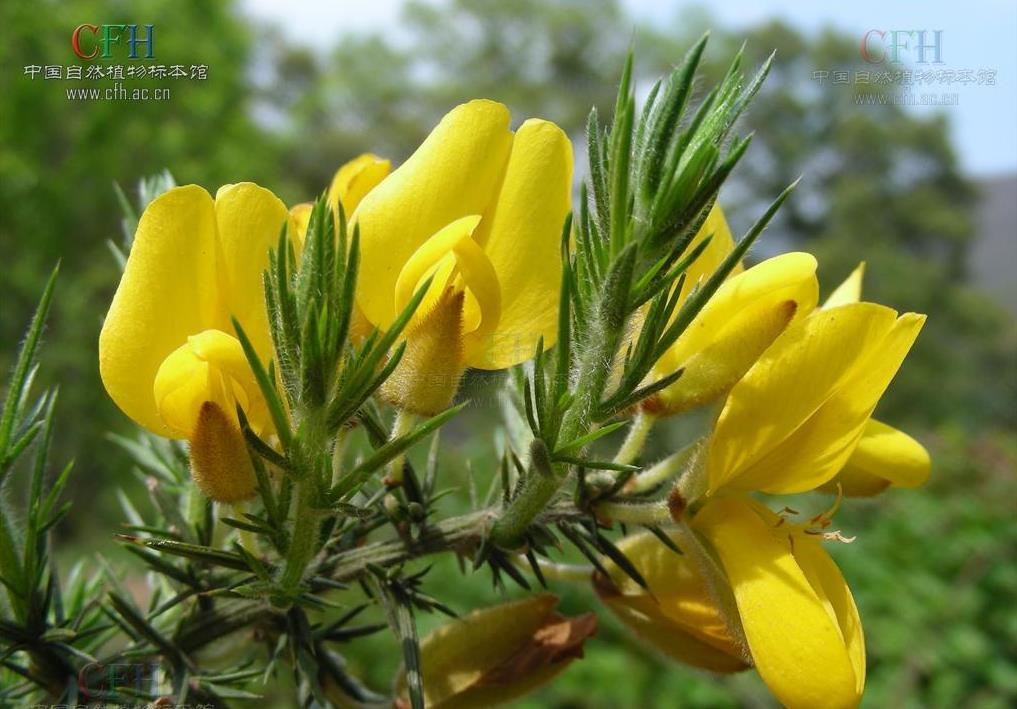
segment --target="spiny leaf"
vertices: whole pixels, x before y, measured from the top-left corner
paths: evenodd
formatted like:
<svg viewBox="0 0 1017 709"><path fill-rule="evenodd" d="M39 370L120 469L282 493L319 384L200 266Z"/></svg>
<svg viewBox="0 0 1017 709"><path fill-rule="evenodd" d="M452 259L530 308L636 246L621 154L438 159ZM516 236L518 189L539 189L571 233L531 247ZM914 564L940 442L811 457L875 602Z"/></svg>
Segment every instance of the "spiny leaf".
<svg viewBox="0 0 1017 709"><path fill-rule="evenodd" d="M12 434L15 428L18 406L26 394L25 387L34 363L46 318L48 314L59 269L59 263L51 273L30 324L8 383L7 392L0 418L0 457L6 463L0 471L0 484L7 473L7 465Z"/></svg>
<svg viewBox="0 0 1017 709"><path fill-rule="evenodd" d="M339 500L360 487L369 476L400 455L417 442L435 430L462 410L469 402L464 402L445 411L429 419L407 434L384 444L352 471L330 491L329 496L331 500Z"/></svg>
<svg viewBox="0 0 1017 709"><path fill-rule="evenodd" d="M274 381L270 378L266 369L236 317L231 319L237 335L267 405L278 435L284 449L288 449L292 437L288 416L276 389Z"/></svg>
<svg viewBox="0 0 1017 709"><path fill-rule="evenodd" d="M622 421L602 427L559 446L553 455L559 457L569 455L577 451L624 426L628 422Z"/></svg>

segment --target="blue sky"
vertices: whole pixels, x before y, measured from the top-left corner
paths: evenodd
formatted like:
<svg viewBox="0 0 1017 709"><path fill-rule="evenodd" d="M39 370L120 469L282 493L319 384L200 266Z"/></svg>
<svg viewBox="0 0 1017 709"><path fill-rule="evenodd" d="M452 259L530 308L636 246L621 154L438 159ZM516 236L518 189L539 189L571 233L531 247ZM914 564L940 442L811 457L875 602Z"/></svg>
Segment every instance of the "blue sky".
<svg viewBox="0 0 1017 709"><path fill-rule="evenodd" d="M777 16L810 33L830 24L861 39L868 30L942 30L942 56L944 69L996 69L996 86L933 87L935 91L957 92L958 105L941 108L951 117L951 129L963 167L975 176L1017 172L1017 3L1013 0L969 0L963 3L947 0L896 2L888 0L853 0L849 2L809 2L805 0L716 0L705 4L721 24L730 28L746 27ZM326 48L340 33L390 29L397 24L403 0L372 0L358 3L291 0L281 3L270 0L244 0L243 5L251 16L280 24L289 37ZM622 0L636 17L666 26L690 3L655 0ZM908 109L918 112L936 109L915 107Z"/></svg>

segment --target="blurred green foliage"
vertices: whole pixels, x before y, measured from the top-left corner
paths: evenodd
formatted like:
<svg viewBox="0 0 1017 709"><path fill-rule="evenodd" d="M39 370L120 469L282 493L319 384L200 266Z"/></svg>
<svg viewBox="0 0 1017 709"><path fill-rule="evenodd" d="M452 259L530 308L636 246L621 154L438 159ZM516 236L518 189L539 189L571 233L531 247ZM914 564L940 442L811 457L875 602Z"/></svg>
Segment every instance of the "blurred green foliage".
<svg viewBox="0 0 1017 709"><path fill-rule="evenodd" d="M169 167L179 183L196 182L212 190L222 183L251 179L271 188L290 204L320 192L339 163L368 149L401 161L452 104L480 95L503 100L518 119L535 114L557 121L574 136L581 165L582 128L590 105L609 111L622 58L634 36L641 77L651 77L678 61L693 38L711 23L707 14L688 12L669 27L635 27L615 0L408 2L398 32L342 36L326 54L296 44L277 31L253 26L232 3L81 0L70 4L48 2L0 5L0 96L0 245L6 258L4 307L0 311L0 366L7 367L45 276L57 258L64 261L41 376L62 385L58 460L75 456L78 510L63 528L103 530L78 542L78 550L109 550L108 534L118 514L87 515L88 504L109 504L116 484L129 483L125 464L103 441L105 431L130 429L103 393L97 374L96 337L119 273L104 241L119 238L119 212L111 182L133 187L139 178ZM943 115L923 119L894 105L855 105L851 87L822 86L811 80L813 70L854 70L860 63L856 38L829 31L810 38L779 22L733 36L718 33L709 56L722 57L745 38L750 65L778 49L774 71L741 128L757 132L746 162L724 197L734 227L745 226L788 183L802 173L806 179L764 242L817 253L825 288L830 289L862 259L868 261L867 298L930 314L929 323L880 412L894 424L910 424L935 452L934 481L923 491L894 493L874 503L846 504L836 521L857 543L834 550L863 610L871 661L866 706L1010 706L1017 702L1017 522L1017 456L1013 436L1017 376L1015 323L967 280L966 257L974 235L976 192L960 170ZM646 652L606 616L599 639L588 645L588 657L526 707L767 706L770 701L754 676L716 679L668 663ZM75 84L22 77L24 64L72 64L70 33L80 22L154 23L159 63L208 64L208 81L178 81L168 102L70 102L62 89ZM494 596L480 579L461 584L451 563L429 579L460 610ZM382 685L395 663L392 648L378 638L364 643L351 661ZM456 442L450 458L471 458L484 487L490 441ZM587 590L566 593L565 610L582 610L591 600Z"/></svg>

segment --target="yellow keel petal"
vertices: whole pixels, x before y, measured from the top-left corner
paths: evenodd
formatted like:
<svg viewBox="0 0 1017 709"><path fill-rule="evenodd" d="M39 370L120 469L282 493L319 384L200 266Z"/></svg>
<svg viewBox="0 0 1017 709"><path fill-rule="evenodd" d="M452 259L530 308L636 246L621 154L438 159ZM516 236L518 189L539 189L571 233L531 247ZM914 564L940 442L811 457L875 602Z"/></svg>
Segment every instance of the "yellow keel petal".
<svg viewBox="0 0 1017 709"><path fill-rule="evenodd" d="M856 614L848 609L849 594L841 578L839 587L827 567L816 563L814 548L804 552L806 565L816 569L812 577L821 576L824 585L817 591L792 549L791 541L760 516L749 501L728 498L711 501L697 514L694 524L712 544L730 581L751 653L760 676L778 699L790 709L845 709L858 706L863 678L857 670L861 637ZM838 606L845 616L845 628L838 621ZM850 637L845 641L845 629Z"/></svg>
<svg viewBox="0 0 1017 709"><path fill-rule="evenodd" d="M358 280L357 300L368 320L382 329L387 328L397 315L392 298L400 272L413 253L436 232L461 217L486 213L499 188L512 142L506 106L490 101L471 101L452 110L407 161L367 194L353 215L353 221L361 227L361 262Z"/></svg>
<svg viewBox="0 0 1017 709"><path fill-rule="evenodd" d="M843 494L849 496L870 496L881 492L890 486L907 487L917 487L923 485L929 477L931 466L931 459L925 448L916 440L903 432L876 420L869 419L859 442L844 467L832 481L823 487L824 491L836 493L839 484Z"/></svg>

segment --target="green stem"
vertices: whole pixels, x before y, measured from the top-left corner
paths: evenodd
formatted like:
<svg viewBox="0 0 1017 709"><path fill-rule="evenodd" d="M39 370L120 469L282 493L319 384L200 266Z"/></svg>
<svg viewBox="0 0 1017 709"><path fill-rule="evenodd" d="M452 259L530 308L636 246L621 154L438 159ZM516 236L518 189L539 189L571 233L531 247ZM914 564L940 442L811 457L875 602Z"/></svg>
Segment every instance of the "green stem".
<svg viewBox="0 0 1017 709"><path fill-rule="evenodd" d="M409 412L404 409L397 409L397 412L390 437L390 441L396 440L408 433L413 429L418 418L415 414ZM403 473L405 454L400 454L389 463L385 481L389 487L399 487L403 481Z"/></svg>
<svg viewBox="0 0 1017 709"><path fill-rule="evenodd" d="M614 458L614 463L630 464L640 456L644 447L649 433L656 421L656 417L640 408L636 414L629 429L626 439Z"/></svg>
<svg viewBox="0 0 1017 709"><path fill-rule="evenodd" d="M208 500L197 485L190 485L188 494L186 511L187 521L192 527L198 528L204 524L206 508Z"/></svg>
<svg viewBox="0 0 1017 709"><path fill-rule="evenodd" d="M302 479L297 485L297 494L294 506L294 518L292 532L280 583L285 591L292 592L299 586L306 568L316 550L319 525L319 518L313 504L314 490L312 481Z"/></svg>
<svg viewBox="0 0 1017 709"><path fill-rule="evenodd" d="M550 561L536 556L536 562L545 579L564 582L588 584L596 571L592 565L584 564L570 564ZM531 567L524 556L517 556L512 561L521 569L529 571Z"/></svg>
<svg viewBox="0 0 1017 709"><path fill-rule="evenodd" d="M627 503L605 502L598 503L595 508L598 515L605 517L615 522L631 524L657 525L672 522L670 512L666 500L640 503Z"/></svg>
<svg viewBox="0 0 1017 709"><path fill-rule="evenodd" d="M624 488L624 492L631 495L645 492L668 480L680 472L686 471L690 459L695 465L698 460L695 456L702 444L702 438L683 448L630 479ZM686 491L681 491L684 498Z"/></svg>
<svg viewBox="0 0 1017 709"><path fill-rule="evenodd" d="M248 551L253 555L258 556L257 537L252 531L245 529L239 528L236 530L239 543ZM232 505L233 515L238 519L244 519L244 514L249 512L249 504L245 501L240 501Z"/></svg>
<svg viewBox="0 0 1017 709"><path fill-rule="evenodd" d="M593 415L603 396L611 370L611 365L618 347L625 319L624 311L603 300L597 310L599 315L591 329L577 368L575 399L563 418L558 440L570 441L588 433L594 423ZM491 530L491 540L499 547L511 549L519 546L529 525L547 506L567 478L569 466L557 465L550 471L538 471L528 476L519 495L515 498ZM626 281L625 288L626 296L628 285Z"/></svg>
<svg viewBox="0 0 1017 709"><path fill-rule="evenodd" d="M11 517L6 509L2 509L0 519L0 568L10 585L4 585L12 609L16 618L24 622L26 615L25 600L15 588L24 589L23 571L20 557L18 553L16 539ZM0 505L4 504L0 500Z"/></svg>
<svg viewBox="0 0 1017 709"><path fill-rule="evenodd" d="M496 509L490 508L449 519L425 527L416 540L397 539L367 543L363 546L343 551L329 558L322 564L320 573L338 581L350 581L361 577L371 567L391 567L431 555L451 551L470 556L483 541L489 537L492 526L498 518ZM544 522L551 523L562 520L578 520L587 514L571 505L547 509L541 517Z"/></svg>
<svg viewBox="0 0 1017 709"><path fill-rule="evenodd" d="M331 487L335 487L339 483L342 473L342 463L350 438L348 431L342 428L336 433L332 456L332 479Z"/></svg>

